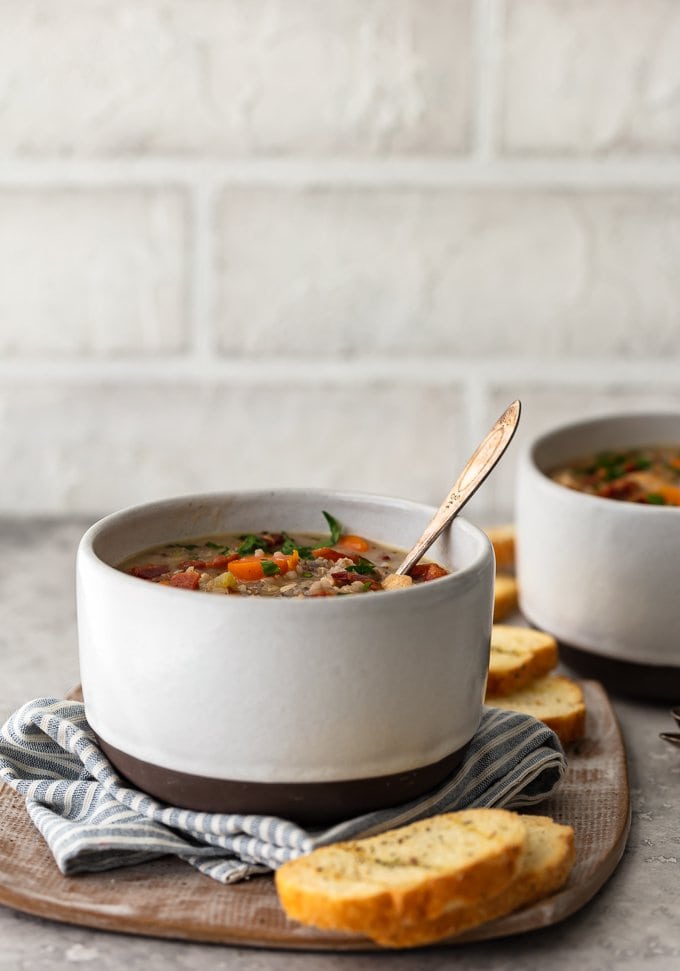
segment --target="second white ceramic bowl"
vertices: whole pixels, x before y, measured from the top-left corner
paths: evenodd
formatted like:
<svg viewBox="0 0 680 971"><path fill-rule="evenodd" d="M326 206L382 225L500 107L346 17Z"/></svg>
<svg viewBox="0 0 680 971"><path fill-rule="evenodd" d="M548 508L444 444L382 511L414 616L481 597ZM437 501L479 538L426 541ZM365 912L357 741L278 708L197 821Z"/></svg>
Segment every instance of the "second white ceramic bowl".
<svg viewBox="0 0 680 971"><path fill-rule="evenodd" d="M615 660L655 666L680 667L680 508L636 504L592 496L564 487L551 480L548 473L560 465L600 451L647 445L680 444L680 413L611 415L560 427L537 438L520 458L517 491L517 564L521 609L527 618L568 645Z"/></svg>

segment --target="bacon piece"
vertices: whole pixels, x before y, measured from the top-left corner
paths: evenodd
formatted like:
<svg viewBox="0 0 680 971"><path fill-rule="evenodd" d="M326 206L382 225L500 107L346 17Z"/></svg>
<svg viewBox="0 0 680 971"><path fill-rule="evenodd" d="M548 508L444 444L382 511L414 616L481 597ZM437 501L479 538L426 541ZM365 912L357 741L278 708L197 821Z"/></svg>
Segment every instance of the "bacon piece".
<svg viewBox="0 0 680 971"><path fill-rule="evenodd" d="M601 497L621 500L626 501L633 501L644 496L644 492L634 480L624 479L622 480L615 480L599 488L597 494Z"/></svg>
<svg viewBox="0 0 680 971"><path fill-rule="evenodd" d="M331 547L322 547L312 550L312 556L315 558L321 558L336 562L341 559L349 559L356 563L360 560L360 556L358 554L347 551L340 552Z"/></svg>
<svg viewBox="0 0 680 971"><path fill-rule="evenodd" d="M191 567L198 569L204 569L206 566L206 562L202 560L196 559L191 559L180 562L176 565L174 569L179 570L185 570Z"/></svg>
<svg viewBox="0 0 680 971"><path fill-rule="evenodd" d="M239 559L239 553L233 553L228 555L220 554L216 555L212 560L208 561L203 565L207 568L220 568L222 569L226 567L234 560Z"/></svg>
<svg viewBox="0 0 680 971"><path fill-rule="evenodd" d="M363 574L363 575L353 571L332 571L330 575L337 586L341 587L346 586L359 580L365 584L369 584L371 590L376 590L381 589L381 584L377 582L374 578L369 575Z"/></svg>
<svg viewBox="0 0 680 971"><path fill-rule="evenodd" d="M433 563L426 564L417 564L408 572L415 582L424 582L448 575L448 571L437 564Z"/></svg>
<svg viewBox="0 0 680 971"><path fill-rule="evenodd" d="M130 575L147 580L152 580L167 573L171 570L167 564L147 564L145 565L132 567L129 571Z"/></svg>
<svg viewBox="0 0 680 971"><path fill-rule="evenodd" d="M174 587L196 590L199 586L200 574L189 570L188 571L174 574L170 581L170 585Z"/></svg>
<svg viewBox="0 0 680 971"><path fill-rule="evenodd" d="M283 545L286 537L281 533L264 532L259 534L266 544L271 549L275 549Z"/></svg>

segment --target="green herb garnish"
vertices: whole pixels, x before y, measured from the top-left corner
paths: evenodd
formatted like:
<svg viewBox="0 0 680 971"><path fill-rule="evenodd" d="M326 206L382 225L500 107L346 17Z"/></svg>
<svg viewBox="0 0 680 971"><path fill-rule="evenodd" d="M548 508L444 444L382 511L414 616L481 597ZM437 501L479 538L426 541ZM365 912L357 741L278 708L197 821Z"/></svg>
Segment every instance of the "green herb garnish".
<svg viewBox="0 0 680 971"><path fill-rule="evenodd" d="M274 561L262 559L261 563L264 576L272 576L280 573L280 568Z"/></svg>
<svg viewBox="0 0 680 971"><path fill-rule="evenodd" d="M624 453L618 452L605 451L598 454L596 460L597 466L601 468L608 468L625 462L626 456Z"/></svg>
<svg viewBox="0 0 680 971"><path fill-rule="evenodd" d="M646 497L646 502L650 504L659 505L665 505L666 503L664 496L658 493L649 493Z"/></svg>
<svg viewBox="0 0 680 971"><path fill-rule="evenodd" d="M242 542L236 551L242 556L252 554L258 549L263 549L268 545L262 537L252 534L248 534L240 537Z"/></svg>
<svg viewBox="0 0 680 971"><path fill-rule="evenodd" d="M230 553L230 548L227 546L219 546L221 545L216 543L209 541L203 545L216 551L218 555L226 555Z"/></svg>
<svg viewBox="0 0 680 971"><path fill-rule="evenodd" d="M283 543L280 548L281 552L286 555L291 555L296 549L301 559L307 559L311 557L312 553L312 547L306 547L296 543L291 537L284 533L283 534L285 538Z"/></svg>
<svg viewBox="0 0 680 971"><path fill-rule="evenodd" d="M361 575L366 575L374 573L375 569L374 565L368 561L361 561L346 567L347 572L354 572Z"/></svg>
<svg viewBox="0 0 680 971"><path fill-rule="evenodd" d="M342 525L329 513L325 511L321 511L327 522L330 530L330 545L333 546L338 542L343 531Z"/></svg>

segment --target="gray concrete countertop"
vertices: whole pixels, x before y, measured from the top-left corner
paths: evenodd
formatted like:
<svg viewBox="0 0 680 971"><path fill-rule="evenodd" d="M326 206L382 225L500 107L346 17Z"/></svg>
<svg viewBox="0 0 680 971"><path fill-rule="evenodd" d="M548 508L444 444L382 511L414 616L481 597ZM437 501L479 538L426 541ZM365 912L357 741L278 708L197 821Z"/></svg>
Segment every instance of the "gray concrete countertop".
<svg viewBox="0 0 680 971"><path fill-rule="evenodd" d="M39 968L45 971L77 965L87 968L156 971L174 969L251 969L255 971L288 971L302 969L370 971L387 967L408 971L435 971L453 966L461 971L547 968L551 971L642 968L680 969L680 750L658 740L659 731L673 729L667 707L613 698L628 752L634 820L626 853L614 876L586 908L553 928L491 943L376 955L311 954L171 942L101 932L34 918L0 907L0 970ZM0 576L0 716L3 720L24 702L39 695L62 695L78 681L74 593L74 562L76 545L87 523L72 521L24 521L0 519L0 547L3 561Z"/></svg>

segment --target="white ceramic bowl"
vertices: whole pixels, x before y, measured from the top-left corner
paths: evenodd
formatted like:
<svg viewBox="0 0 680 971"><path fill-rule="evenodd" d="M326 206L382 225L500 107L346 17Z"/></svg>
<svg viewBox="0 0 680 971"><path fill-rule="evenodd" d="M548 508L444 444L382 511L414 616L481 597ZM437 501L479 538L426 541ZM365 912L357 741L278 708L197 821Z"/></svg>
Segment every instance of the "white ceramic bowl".
<svg viewBox="0 0 680 971"><path fill-rule="evenodd" d="M521 610L532 623L547 630L565 644L604 658L654 667L680 668L680 508L636 504L583 494L553 482L546 474L558 466L599 451L645 445L680 444L680 414L640 414L607 416L560 427L539 437L520 457L517 493L517 564Z"/></svg>
<svg viewBox="0 0 680 971"><path fill-rule="evenodd" d="M487 671L493 599L494 556L484 532L458 518L431 550L430 557L453 570L450 576L409 589L337 598L297 599L218 596L159 586L122 573L114 567L130 555L157 544L214 533L277 529L325 532L321 509L327 509L354 532L406 549L417 539L434 510L408 501L337 492L283 490L183 497L131 508L98 522L82 538L77 559L78 617L81 674L87 717L115 765L134 783L166 801L196 809L277 813L319 820L387 805L425 792L449 773L478 727Z"/></svg>

